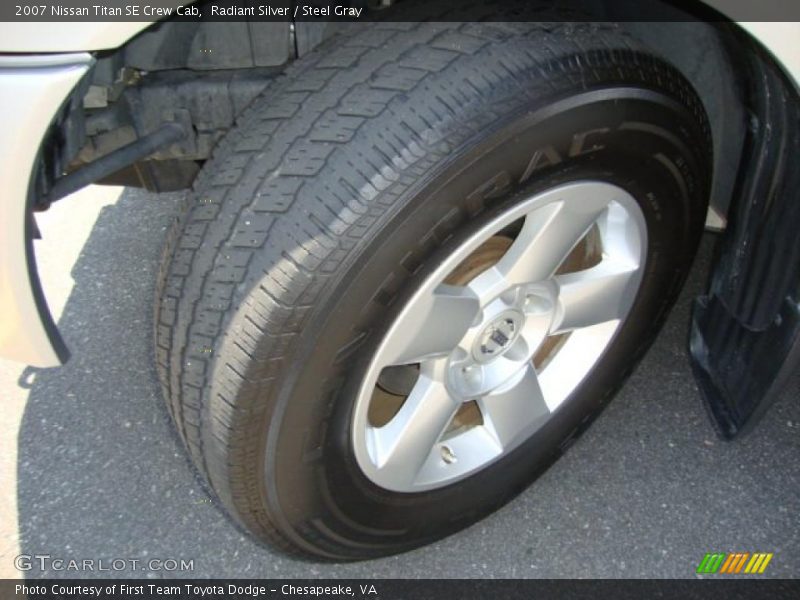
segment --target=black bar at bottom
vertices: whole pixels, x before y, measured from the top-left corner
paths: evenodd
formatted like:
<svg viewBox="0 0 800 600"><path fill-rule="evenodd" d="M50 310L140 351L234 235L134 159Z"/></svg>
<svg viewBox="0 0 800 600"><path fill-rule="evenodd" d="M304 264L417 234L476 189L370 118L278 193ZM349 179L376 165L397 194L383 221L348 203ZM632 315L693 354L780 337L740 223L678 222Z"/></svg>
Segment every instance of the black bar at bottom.
<svg viewBox="0 0 800 600"><path fill-rule="evenodd" d="M752 576L721 576L700 580L402 580L395 579L355 580L165 580L64 579L60 580L0 580L0 599L39 600L132 600L198 600L320 598L342 599L419 600L498 598L505 600L542 599L589 600L612 598L616 600L653 598L682 600L714 598L758 600L765 599L800 598L800 580L758 580Z"/></svg>

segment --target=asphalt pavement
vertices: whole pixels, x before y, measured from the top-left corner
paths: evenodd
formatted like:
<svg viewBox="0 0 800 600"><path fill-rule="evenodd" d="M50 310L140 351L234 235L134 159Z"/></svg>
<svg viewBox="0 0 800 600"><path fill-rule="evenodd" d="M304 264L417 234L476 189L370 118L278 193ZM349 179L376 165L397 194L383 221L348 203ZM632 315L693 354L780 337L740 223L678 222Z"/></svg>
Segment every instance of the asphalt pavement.
<svg viewBox="0 0 800 600"><path fill-rule="evenodd" d="M689 370L686 341L690 299L704 288L714 238L707 235L688 286L658 340L608 409L559 462L513 502L473 527L430 546L397 557L344 565L298 561L256 543L232 524L201 487L173 431L161 399L151 353L151 325L154 282L165 228L176 214L179 194L156 196L129 190L93 188L57 205L42 221L45 240L37 244L47 292L59 316L59 326L71 349L73 359L63 368L38 370L0 361L1 442L0 449L0 577L163 576L168 573L140 570L151 559L193 561L193 570L171 572L172 577L403 577L426 578L471 577L694 577L697 565L706 552L774 552L765 576L800 576L800 377L795 377L752 435L731 444L717 440ZM22 572L13 565L20 554L69 559L138 560L137 567L120 571L79 573L38 566Z"/></svg>

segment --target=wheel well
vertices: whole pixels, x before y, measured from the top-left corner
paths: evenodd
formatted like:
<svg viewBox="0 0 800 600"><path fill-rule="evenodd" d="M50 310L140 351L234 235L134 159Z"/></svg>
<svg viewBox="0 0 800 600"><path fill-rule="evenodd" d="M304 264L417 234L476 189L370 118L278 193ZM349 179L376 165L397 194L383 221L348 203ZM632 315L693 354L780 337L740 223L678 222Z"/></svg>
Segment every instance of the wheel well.
<svg viewBox="0 0 800 600"><path fill-rule="evenodd" d="M117 50L96 54L97 63L60 120L46 148L55 158L48 163L61 166L61 172L77 170L152 133L166 123L177 122L186 132L185 137L97 182L143 187L158 192L187 188L221 137L229 130L242 110L297 57L306 53L341 28L335 23L313 22L189 22L167 21L156 23ZM727 213L746 129L745 111L733 56L742 48L735 49L730 24L705 22L708 13L691 14L658 0L639 1L575 0L575 4L620 26L677 67L696 88L710 117L713 135L715 168L711 205L721 217ZM54 170L51 180L62 174Z"/></svg>

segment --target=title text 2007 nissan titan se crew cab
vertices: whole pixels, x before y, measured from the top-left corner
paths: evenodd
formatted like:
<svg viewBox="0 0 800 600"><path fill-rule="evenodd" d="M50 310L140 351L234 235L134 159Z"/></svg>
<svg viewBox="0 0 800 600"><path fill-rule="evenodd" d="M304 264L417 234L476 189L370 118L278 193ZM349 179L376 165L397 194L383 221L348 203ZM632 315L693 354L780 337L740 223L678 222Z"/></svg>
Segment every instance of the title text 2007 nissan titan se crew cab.
<svg viewBox="0 0 800 600"><path fill-rule="evenodd" d="M68 352L46 307L34 260L35 214L88 183L115 183L162 191L190 188L183 213L167 235L155 298L154 355L168 408L194 463L232 517L256 537L303 556L343 560L402 552L457 531L501 506L538 476L598 414L652 341L683 284L706 223L722 231L707 293L694 301L689 340L693 369L711 418L722 437L732 438L756 422L799 359L800 235L799 23L745 21L728 11L728 0L686 3L585 0L580 7L604 18L567 21L540 2L483 1L448 6L404 1L372 11L374 22L330 23L303 21L19 22L0 25L0 183L0 355L42 367L66 361Z"/></svg>

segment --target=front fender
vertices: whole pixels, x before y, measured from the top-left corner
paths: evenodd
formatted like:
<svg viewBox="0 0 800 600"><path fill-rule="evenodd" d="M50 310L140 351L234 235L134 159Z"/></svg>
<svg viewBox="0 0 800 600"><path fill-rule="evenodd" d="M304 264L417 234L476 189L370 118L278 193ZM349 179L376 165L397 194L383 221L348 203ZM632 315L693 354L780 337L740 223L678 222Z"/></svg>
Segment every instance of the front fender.
<svg viewBox="0 0 800 600"><path fill-rule="evenodd" d="M87 52L113 49L117 48L142 31L151 26L151 22L0 22L0 53L58 53Z"/></svg>
<svg viewBox="0 0 800 600"><path fill-rule="evenodd" d="M0 129L4 133L0 137L0 214L0 356L40 367L56 366L65 361L68 355L43 296L36 268L32 241L31 182L43 138L65 100L91 66L93 59L89 54L82 54L23 57L0 56Z"/></svg>

